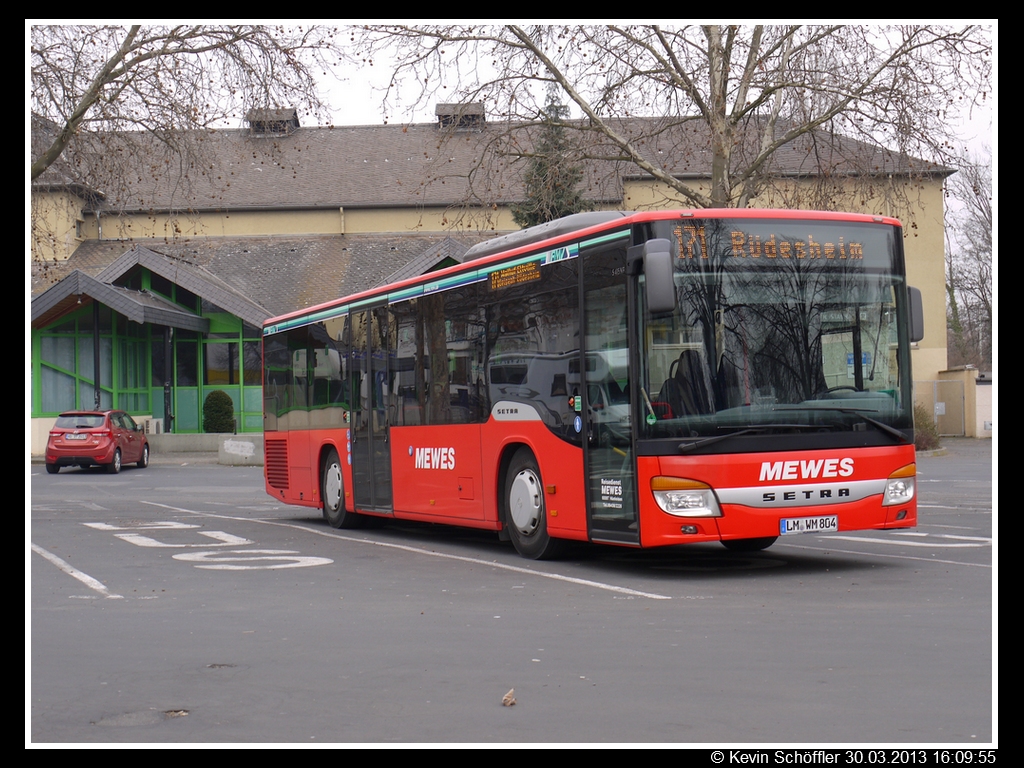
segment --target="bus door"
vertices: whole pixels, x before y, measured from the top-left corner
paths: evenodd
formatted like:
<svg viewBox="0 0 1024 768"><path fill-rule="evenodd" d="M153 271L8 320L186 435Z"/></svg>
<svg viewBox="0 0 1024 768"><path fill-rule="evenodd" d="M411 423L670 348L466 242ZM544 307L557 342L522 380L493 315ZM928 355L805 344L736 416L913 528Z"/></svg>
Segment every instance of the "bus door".
<svg viewBox="0 0 1024 768"><path fill-rule="evenodd" d="M585 471L587 479L588 523L591 540L639 544L639 534L635 482L635 454L632 448L632 408L631 404L626 265L626 248L624 244L618 247L584 253L583 275L584 307L584 339L581 364L583 368L582 407L577 411L584 421L587 438L584 442Z"/></svg>
<svg viewBox="0 0 1024 768"><path fill-rule="evenodd" d="M352 314L352 349L351 426L353 491L355 506L359 509L392 512L392 479L390 461L389 431L391 414L389 394L395 372L390 362L390 351L395 348L390 336L395 332L386 309L382 306Z"/></svg>

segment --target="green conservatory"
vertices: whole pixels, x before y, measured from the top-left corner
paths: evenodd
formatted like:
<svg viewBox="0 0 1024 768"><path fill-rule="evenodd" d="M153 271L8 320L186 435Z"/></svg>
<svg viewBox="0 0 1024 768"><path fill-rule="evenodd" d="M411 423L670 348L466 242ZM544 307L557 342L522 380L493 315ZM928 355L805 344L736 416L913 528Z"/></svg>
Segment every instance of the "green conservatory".
<svg viewBox="0 0 1024 768"><path fill-rule="evenodd" d="M44 434L60 412L76 409L124 409L151 432L199 433L203 431L202 405L209 392L221 389L232 398L237 432L263 431L261 389L261 324L268 312L194 265L178 263L145 248L136 246L94 277L77 270L33 299L31 321L31 409L34 444L39 432Z"/></svg>

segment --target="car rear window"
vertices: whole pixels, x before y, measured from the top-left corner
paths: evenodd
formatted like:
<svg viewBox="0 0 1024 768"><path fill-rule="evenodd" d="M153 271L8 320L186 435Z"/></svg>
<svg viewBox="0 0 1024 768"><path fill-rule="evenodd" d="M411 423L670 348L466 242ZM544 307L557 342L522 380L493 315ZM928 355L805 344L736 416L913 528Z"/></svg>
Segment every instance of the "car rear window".
<svg viewBox="0 0 1024 768"><path fill-rule="evenodd" d="M97 414L71 414L59 416L56 422L55 427L59 428L70 429L95 428L104 426L104 416Z"/></svg>

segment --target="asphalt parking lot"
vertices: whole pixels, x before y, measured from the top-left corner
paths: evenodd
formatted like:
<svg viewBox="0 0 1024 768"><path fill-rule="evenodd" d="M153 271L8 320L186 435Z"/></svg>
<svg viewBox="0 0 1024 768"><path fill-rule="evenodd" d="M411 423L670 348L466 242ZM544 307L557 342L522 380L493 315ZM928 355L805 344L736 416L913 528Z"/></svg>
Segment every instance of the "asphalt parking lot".
<svg viewBox="0 0 1024 768"><path fill-rule="evenodd" d="M520 743L985 744L993 741L993 556L991 443L949 440L943 453L919 457L920 526L908 532L795 537L751 556L708 545L647 550L582 545L564 560L540 563L521 559L491 532L398 522L372 530L335 531L314 510L281 505L263 492L261 467L220 467L210 455L156 455L148 470L126 467L118 476L77 468L52 476L32 466L28 739L35 743ZM511 689L517 705L501 705Z"/></svg>

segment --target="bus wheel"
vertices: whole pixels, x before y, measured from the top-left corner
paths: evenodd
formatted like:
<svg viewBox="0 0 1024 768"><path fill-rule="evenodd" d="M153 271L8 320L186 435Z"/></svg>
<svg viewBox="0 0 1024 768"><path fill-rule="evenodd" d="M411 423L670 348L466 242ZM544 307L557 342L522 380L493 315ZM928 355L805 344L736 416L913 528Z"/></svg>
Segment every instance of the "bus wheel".
<svg viewBox="0 0 1024 768"><path fill-rule="evenodd" d="M531 559L549 559L555 557L562 548L563 542L549 537L546 528L546 512L544 498L544 489L537 463L531 451L526 448L520 448L513 457L506 474L504 497L506 525L514 547L521 556Z"/></svg>
<svg viewBox="0 0 1024 768"><path fill-rule="evenodd" d="M749 552L764 550L774 544L778 537L765 537L760 538L725 540L721 542L726 548L732 551Z"/></svg>
<svg viewBox="0 0 1024 768"><path fill-rule="evenodd" d="M348 512L344 509L345 504L344 485L342 470L337 451L332 448L327 454L321 468L321 495L323 514L328 523L335 528L359 528L362 521L356 514Z"/></svg>

